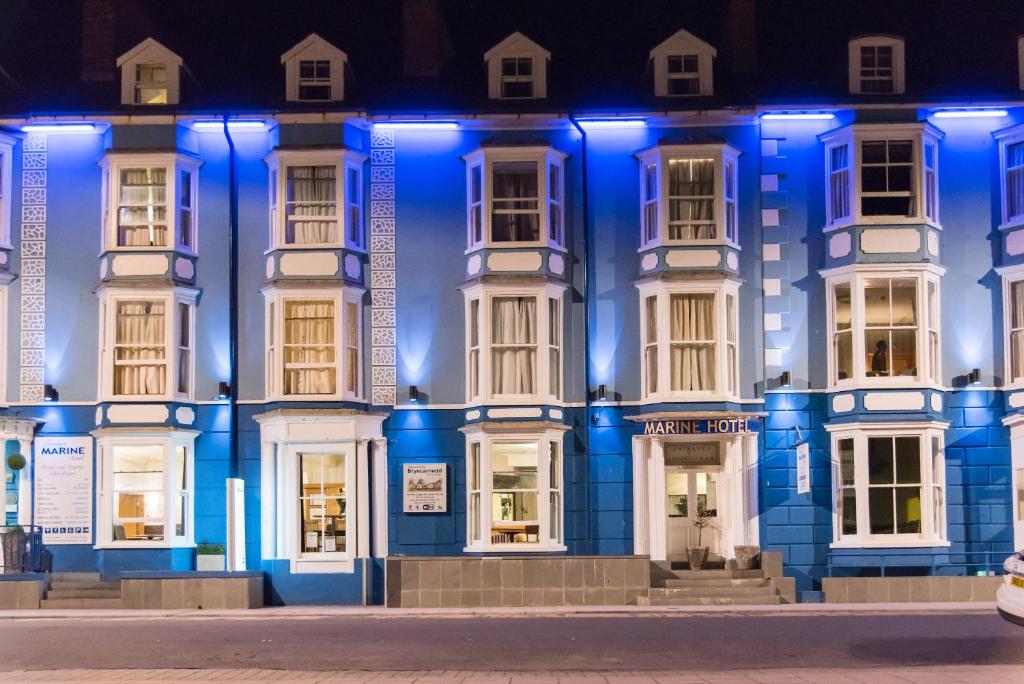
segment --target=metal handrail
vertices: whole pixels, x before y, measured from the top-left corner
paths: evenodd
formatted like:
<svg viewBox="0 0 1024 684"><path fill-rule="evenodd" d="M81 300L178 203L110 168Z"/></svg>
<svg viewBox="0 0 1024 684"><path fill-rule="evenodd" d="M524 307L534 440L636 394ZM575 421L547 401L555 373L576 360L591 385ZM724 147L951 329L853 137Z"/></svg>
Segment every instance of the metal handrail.
<svg viewBox="0 0 1024 684"><path fill-rule="evenodd" d="M882 577L886 577L886 569L927 567L929 575L935 575L940 568L984 569L987 574L1003 575L1003 561L1013 552L975 551L942 551L911 549L892 549L887 553L873 553L868 549L847 552L837 551L830 552L826 563L827 577L833 577L835 569L878 569ZM836 562L844 558L854 559L859 562ZM972 557L982 557L982 562L966 560ZM964 557L963 561L952 560L958 557ZM917 562L919 559L926 562Z"/></svg>
<svg viewBox="0 0 1024 684"><path fill-rule="evenodd" d="M41 572L43 563L42 527L33 525L15 525L11 526L0 526L0 574L17 574L31 572Z"/></svg>

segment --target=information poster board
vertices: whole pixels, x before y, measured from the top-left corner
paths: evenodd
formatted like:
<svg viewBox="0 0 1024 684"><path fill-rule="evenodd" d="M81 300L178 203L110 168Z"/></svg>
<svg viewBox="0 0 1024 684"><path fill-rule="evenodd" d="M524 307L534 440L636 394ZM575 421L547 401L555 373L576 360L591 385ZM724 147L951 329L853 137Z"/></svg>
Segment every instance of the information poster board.
<svg viewBox="0 0 1024 684"><path fill-rule="evenodd" d="M442 463L428 463L426 464L405 464L403 482L403 510L407 513L428 513L447 512L447 488L446 465Z"/></svg>
<svg viewBox="0 0 1024 684"><path fill-rule="evenodd" d="M810 492L811 487L809 462L810 452L809 443L803 442L797 446L796 451L797 477L797 488L798 494L805 494Z"/></svg>
<svg viewBox="0 0 1024 684"><path fill-rule="evenodd" d="M34 479L34 523L42 529L42 540L44 544L92 544L93 494L93 439L88 436L72 437L39 437L35 440L33 469Z"/></svg>

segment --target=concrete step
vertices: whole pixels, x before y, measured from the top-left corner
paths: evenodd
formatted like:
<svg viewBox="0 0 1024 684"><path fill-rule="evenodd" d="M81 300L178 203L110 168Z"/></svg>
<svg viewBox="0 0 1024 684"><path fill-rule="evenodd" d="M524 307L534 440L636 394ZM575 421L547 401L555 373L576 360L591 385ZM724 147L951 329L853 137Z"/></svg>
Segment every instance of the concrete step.
<svg viewBox="0 0 1024 684"><path fill-rule="evenodd" d="M763 571L759 569L753 570L735 570L713 569L703 569L698 571L686 570L673 570L674 579L678 579L687 580L692 579L696 580L705 579L764 579Z"/></svg>
<svg viewBox="0 0 1024 684"><path fill-rule="evenodd" d="M701 587L708 588L709 594L712 587L734 587L738 586L759 587L770 587L769 579L761 578L700 578L698 579L675 579L653 580L652 587L659 588L678 588Z"/></svg>
<svg viewBox="0 0 1024 684"><path fill-rule="evenodd" d="M120 588L112 589L103 588L97 589L51 589L46 594L47 600L80 599L121 599L121 593Z"/></svg>
<svg viewBox="0 0 1024 684"><path fill-rule="evenodd" d="M45 609L116 609L124 607L120 598L83 598L49 599L50 598L40 601L40 608Z"/></svg>
<svg viewBox="0 0 1024 684"><path fill-rule="evenodd" d="M694 606L705 605L710 606L723 605L735 606L752 605L776 605L781 603L781 597L776 594L770 595L748 596L712 596L666 597L662 596L638 597L638 605L653 606Z"/></svg>
<svg viewBox="0 0 1024 684"><path fill-rule="evenodd" d="M52 581L50 585L51 591L56 590L64 591L65 590L100 590L100 589L120 591L120 581L116 580L114 581L80 582L64 581Z"/></svg>
<svg viewBox="0 0 1024 684"><path fill-rule="evenodd" d="M770 587L756 587L737 586L735 587L715 587L711 588L701 587L673 588L653 588L649 590L649 597L685 597L726 596L730 597L776 595L774 588Z"/></svg>
<svg viewBox="0 0 1024 684"><path fill-rule="evenodd" d="M99 572L53 572L50 577L52 582L56 581L81 582L100 582L102 578Z"/></svg>

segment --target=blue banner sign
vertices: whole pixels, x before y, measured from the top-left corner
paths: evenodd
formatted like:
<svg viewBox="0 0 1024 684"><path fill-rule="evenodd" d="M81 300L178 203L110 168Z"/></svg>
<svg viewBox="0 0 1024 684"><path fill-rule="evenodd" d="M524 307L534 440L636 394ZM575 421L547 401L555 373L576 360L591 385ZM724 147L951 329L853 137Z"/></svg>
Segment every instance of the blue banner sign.
<svg viewBox="0 0 1024 684"><path fill-rule="evenodd" d="M758 432L759 420L755 418L709 418L704 419L660 420L647 421L638 426L638 433L645 435L678 435L701 434L740 434Z"/></svg>

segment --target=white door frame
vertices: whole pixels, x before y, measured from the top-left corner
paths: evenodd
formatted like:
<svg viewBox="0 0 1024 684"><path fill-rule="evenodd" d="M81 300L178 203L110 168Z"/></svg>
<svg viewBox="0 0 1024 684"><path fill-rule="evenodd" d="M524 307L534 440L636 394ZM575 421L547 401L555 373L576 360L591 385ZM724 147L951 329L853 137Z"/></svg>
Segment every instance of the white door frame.
<svg viewBox="0 0 1024 684"><path fill-rule="evenodd" d="M1010 428L1011 462L1011 514L1013 522L1013 535L1014 549L1018 550L1024 548L1024 517L1022 509L1024 496L1024 414L1017 413L1003 419L1003 424Z"/></svg>

